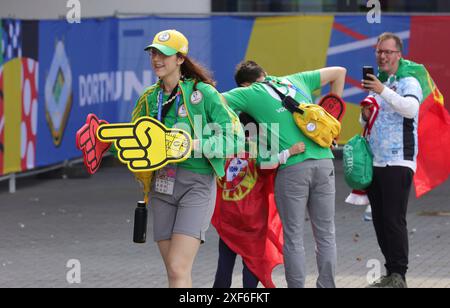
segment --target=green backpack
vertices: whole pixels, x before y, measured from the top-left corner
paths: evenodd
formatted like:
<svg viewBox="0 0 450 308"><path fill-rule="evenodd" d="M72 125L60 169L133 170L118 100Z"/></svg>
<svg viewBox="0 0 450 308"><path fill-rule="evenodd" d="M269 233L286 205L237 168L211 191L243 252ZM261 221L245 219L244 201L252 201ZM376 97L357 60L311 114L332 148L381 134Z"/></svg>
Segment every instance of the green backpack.
<svg viewBox="0 0 450 308"><path fill-rule="evenodd" d="M372 183L373 169L373 155L366 139L360 135L356 135L348 141L343 150L343 155L344 175L346 183L353 189L362 190L366 189Z"/></svg>

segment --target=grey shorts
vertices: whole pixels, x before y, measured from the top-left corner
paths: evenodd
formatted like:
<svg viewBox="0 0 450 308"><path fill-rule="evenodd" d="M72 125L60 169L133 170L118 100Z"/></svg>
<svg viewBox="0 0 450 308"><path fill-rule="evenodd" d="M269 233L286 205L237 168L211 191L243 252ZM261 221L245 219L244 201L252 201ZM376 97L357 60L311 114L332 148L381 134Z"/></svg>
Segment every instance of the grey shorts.
<svg viewBox="0 0 450 308"><path fill-rule="evenodd" d="M214 211L216 198L216 180L214 174L208 175L197 174L182 168L178 167L176 177L173 195L168 195L155 192L153 186L150 195L150 206L153 217L153 231L154 241L170 240L173 233L187 235L205 242L205 235L210 223Z"/></svg>

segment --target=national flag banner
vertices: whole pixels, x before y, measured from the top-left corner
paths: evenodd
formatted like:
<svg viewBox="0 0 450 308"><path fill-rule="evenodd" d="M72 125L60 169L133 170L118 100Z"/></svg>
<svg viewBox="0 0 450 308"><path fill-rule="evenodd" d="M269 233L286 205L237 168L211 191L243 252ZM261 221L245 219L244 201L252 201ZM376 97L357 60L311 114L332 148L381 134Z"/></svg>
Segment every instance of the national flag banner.
<svg viewBox="0 0 450 308"><path fill-rule="evenodd" d="M420 107L419 114L418 136L419 148L417 163L417 169L414 178L414 183L416 191L416 196L419 198L437 186L446 181L450 174L450 116L444 104L444 98L429 74L424 67L417 72L426 77L419 79L424 95L424 99Z"/></svg>
<svg viewBox="0 0 450 308"><path fill-rule="evenodd" d="M283 256L282 252L283 242L282 224L277 211L274 196L274 182L276 170L259 170L254 159L247 158L236 158L228 160L226 166L226 175L218 181L216 206L212 222L220 237L231 250L240 255L249 269L266 288L275 288L271 277L274 267L283 263Z"/></svg>

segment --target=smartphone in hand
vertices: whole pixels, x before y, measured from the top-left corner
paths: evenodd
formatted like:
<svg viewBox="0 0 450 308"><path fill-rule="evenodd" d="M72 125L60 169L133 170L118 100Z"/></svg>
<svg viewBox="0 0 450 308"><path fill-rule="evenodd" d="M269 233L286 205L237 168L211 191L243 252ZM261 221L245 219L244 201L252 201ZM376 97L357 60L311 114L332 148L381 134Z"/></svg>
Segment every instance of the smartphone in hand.
<svg viewBox="0 0 450 308"><path fill-rule="evenodd" d="M366 74L372 74L372 75L374 74L374 70L372 66L363 66L363 79L366 80L371 80L371 78Z"/></svg>

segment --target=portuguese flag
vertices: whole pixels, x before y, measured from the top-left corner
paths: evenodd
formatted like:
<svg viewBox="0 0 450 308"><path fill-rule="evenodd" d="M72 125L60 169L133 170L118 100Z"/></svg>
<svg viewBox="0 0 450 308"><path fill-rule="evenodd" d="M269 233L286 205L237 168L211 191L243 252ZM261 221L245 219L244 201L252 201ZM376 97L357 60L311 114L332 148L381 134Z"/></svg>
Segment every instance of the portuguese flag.
<svg viewBox="0 0 450 308"><path fill-rule="evenodd" d="M418 146L417 169L414 178L414 183L416 191L416 197L420 197L447 180L450 173L450 116L444 105L444 98L428 72L424 66L401 58L399 68L396 74L396 78L415 77L419 82L423 92L423 100L420 104L418 126ZM379 77L383 83L389 77L382 72Z"/></svg>
<svg viewBox="0 0 450 308"><path fill-rule="evenodd" d="M272 270L278 265L283 263L283 234L281 221L277 211L274 195L274 183L276 170L264 170L257 168L255 159L248 159L248 153L244 159L239 158L229 159L226 164L226 175L218 180L216 206L212 220L212 224L216 229L220 237L231 250L240 255L249 269L267 289L276 287L272 280Z"/></svg>

